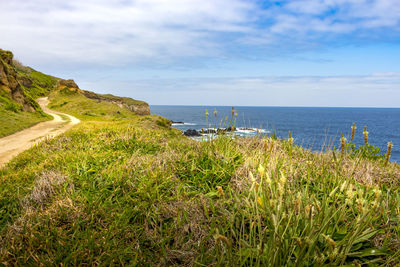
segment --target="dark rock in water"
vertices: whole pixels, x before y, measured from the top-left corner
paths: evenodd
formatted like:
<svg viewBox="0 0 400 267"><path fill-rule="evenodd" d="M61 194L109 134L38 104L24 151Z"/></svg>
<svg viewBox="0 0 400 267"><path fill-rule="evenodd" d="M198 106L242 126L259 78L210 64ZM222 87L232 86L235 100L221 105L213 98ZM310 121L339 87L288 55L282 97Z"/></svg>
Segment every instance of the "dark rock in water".
<svg viewBox="0 0 400 267"><path fill-rule="evenodd" d="M201 131L201 133L205 134L216 133L216 130L212 129L206 129L202 128Z"/></svg>
<svg viewBox="0 0 400 267"><path fill-rule="evenodd" d="M170 121L174 124L184 124L184 122L182 121Z"/></svg>
<svg viewBox="0 0 400 267"><path fill-rule="evenodd" d="M229 127L225 129L225 130L229 132L234 131L236 131L236 128L232 126Z"/></svg>
<svg viewBox="0 0 400 267"><path fill-rule="evenodd" d="M222 128L218 128L217 130L217 134L224 134L228 131L226 129Z"/></svg>
<svg viewBox="0 0 400 267"><path fill-rule="evenodd" d="M191 136L189 137L197 136L201 136L201 135L197 130L193 129L189 129L185 131L184 134L186 136Z"/></svg>

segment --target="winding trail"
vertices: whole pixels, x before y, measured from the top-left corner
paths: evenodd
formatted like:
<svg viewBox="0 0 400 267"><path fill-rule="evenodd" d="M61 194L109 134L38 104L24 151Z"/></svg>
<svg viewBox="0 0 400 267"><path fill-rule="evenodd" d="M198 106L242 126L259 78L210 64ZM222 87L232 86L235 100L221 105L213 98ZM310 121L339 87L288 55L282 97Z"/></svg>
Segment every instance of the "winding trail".
<svg viewBox="0 0 400 267"><path fill-rule="evenodd" d="M15 156L31 147L44 139L54 137L66 131L76 124L80 123L80 120L70 115L53 111L47 108L49 101L47 97L37 99L37 101L45 113L53 116L54 120L39 123L31 127L0 139L0 169ZM67 121L58 115L63 115L68 117Z"/></svg>

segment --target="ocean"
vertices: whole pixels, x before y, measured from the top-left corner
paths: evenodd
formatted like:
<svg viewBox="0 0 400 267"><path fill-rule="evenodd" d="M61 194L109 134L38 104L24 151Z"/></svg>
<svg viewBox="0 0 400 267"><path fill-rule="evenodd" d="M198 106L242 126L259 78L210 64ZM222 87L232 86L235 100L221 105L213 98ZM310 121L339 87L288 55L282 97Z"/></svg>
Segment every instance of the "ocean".
<svg viewBox="0 0 400 267"><path fill-rule="evenodd" d="M369 134L369 143L380 148L382 153L386 153L388 141L392 141L394 145L392 152L391 160L400 164L400 108L342 108L308 107L250 107L240 106L235 108L237 115L235 126L239 130L235 133L242 136L252 136L256 134L255 129L259 129L259 132L271 135L274 131L278 137L288 138L288 131L290 130L296 144L312 150L320 150L326 147L340 147L340 134L343 133L346 138L350 139L352 122L355 122L357 128L354 143L359 144L364 144L363 129L365 125ZM173 127L181 130L194 129L199 130L207 127L205 111L208 110L209 127L213 129L215 124L214 109L217 109L217 128L223 126L226 116L228 125L232 112L232 107L222 106L181 106L151 105L151 114L157 114L175 122L185 122L182 124L174 122Z"/></svg>

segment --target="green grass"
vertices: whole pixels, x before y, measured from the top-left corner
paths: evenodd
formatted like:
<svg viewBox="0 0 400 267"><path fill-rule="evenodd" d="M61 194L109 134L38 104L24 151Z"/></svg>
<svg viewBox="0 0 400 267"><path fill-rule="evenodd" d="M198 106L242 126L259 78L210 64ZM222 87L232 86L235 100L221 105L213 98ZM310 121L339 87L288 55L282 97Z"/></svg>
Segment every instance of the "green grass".
<svg viewBox="0 0 400 267"><path fill-rule="evenodd" d="M107 102L99 102L95 100L86 98L86 97L79 93L65 88L66 89L59 90L52 92L49 96L50 102L48 106L49 108L72 115L82 120L93 120L97 121L110 120L129 119L135 116L135 114L126 108L122 108L114 104Z"/></svg>
<svg viewBox="0 0 400 267"><path fill-rule="evenodd" d="M11 265L160 265L269 266L372 265L399 265L400 229L398 225L400 200L399 194L400 168L397 164L351 155L335 155L331 152L319 154L297 147L284 140L269 138L257 138L238 139L224 136L210 142L197 142L181 136L180 132L169 127L162 118L155 116L140 117L104 103L84 102L79 95L63 92L52 96L51 107L84 120L65 134L41 144L21 154L0 171L0 260Z"/></svg>
<svg viewBox="0 0 400 267"><path fill-rule="evenodd" d="M128 105L142 105L147 104L143 101L137 100L131 98L125 97L120 97L109 94L102 94L104 95L98 94L99 96L109 100L120 101L121 101Z"/></svg>
<svg viewBox="0 0 400 267"><path fill-rule="evenodd" d="M25 88L25 92L30 94L30 96L34 99L36 99L40 97L48 95L55 87L57 83L57 78L54 77L49 75L44 74L40 72L34 71L32 71L32 72L24 74L27 77L32 81L32 85L29 89Z"/></svg>
<svg viewBox="0 0 400 267"><path fill-rule="evenodd" d="M50 116L45 116L38 112L21 112L23 111L16 112L4 109L0 105L0 138L14 133L24 129L32 126L38 123L44 121L52 119Z"/></svg>
<svg viewBox="0 0 400 267"><path fill-rule="evenodd" d="M52 117L45 114L42 111L35 101L36 112L27 112L23 111L22 105L17 103L9 98L7 93L0 89L0 138L14 133L29 127L38 123L44 121L52 119Z"/></svg>

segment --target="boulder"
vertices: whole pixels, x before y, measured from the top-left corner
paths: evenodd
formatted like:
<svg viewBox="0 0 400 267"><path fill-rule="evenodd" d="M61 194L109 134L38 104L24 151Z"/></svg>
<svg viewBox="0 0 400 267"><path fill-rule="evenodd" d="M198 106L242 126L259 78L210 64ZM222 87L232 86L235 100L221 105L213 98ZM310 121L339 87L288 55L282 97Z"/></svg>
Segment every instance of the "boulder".
<svg viewBox="0 0 400 267"><path fill-rule="evenodd" d="M197 136L201 136L200 132L196 131L198 130L193 129L189 129L185 131L184 134L186 136L192 137Z"/></svg>
<svg viewBox="0 0 400 267"><path fill-rule="evenodd" d="M64 86L70 88L77 88L79 89L78 85L76 84L74 80L71 79L67 80L61 79L59 82L60 86Z"/></svg>

